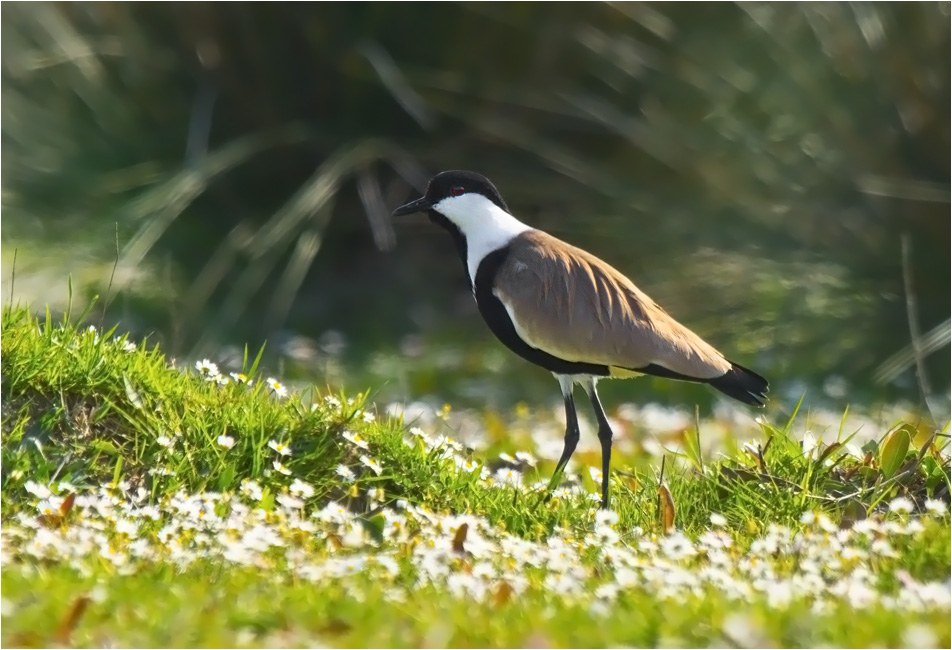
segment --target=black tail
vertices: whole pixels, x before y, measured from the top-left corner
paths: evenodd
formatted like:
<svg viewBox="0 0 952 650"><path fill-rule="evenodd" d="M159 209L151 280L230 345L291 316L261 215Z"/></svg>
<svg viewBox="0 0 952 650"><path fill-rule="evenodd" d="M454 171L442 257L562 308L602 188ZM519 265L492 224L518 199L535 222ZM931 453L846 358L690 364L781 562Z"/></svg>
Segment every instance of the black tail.
<svg viewBox="0 0 952 650"><path fill-rule="evenodd" d="M732 362L732 366L730 370L720 377L706 381L712 386L722 393L732 398L749 405L761 407L765 405L769 385L766 379L754 372Z"/></svg>

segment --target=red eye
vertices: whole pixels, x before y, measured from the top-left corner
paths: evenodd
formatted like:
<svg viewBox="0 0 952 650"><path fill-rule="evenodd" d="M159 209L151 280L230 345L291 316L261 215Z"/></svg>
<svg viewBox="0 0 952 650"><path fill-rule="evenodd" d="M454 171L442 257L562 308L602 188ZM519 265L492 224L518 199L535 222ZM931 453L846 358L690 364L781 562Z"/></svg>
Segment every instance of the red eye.
<svg viewBox="0 0 952 650"><path fill-rule="evenodd" d="M465 190L463 186L454 186L451 190L451 194L454 196L460 196L464 194Z"/></svg>

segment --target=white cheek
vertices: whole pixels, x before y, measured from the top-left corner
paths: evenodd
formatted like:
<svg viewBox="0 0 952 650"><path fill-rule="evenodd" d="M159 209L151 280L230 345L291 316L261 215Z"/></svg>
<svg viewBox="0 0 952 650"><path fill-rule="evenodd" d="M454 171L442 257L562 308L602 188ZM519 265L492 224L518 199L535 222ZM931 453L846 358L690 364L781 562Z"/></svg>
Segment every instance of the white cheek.
<svg viewBox="0 0 952 650"><path fill-rule="evenodd" d="M460 229L467 242L467 263L471 284L475 286L475 279L479 264L486 255L508 244L516 236L532 228L527 226L480 194L465 194L458 197L448 197L435 204L432 208L445 216Z"/></svg>

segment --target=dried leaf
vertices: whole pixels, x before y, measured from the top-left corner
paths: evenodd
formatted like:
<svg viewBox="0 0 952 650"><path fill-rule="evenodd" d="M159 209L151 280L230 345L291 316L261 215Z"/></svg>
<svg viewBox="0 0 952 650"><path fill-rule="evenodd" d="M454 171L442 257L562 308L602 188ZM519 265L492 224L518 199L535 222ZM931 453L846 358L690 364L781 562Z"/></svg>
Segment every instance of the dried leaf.
<svg viewBox="0 0 952 650"><path fill-rule="evenodd" d="M44 514L37 517L38 522L45 527L53 529L58 528L64 523L63 517L57 513L52 513L48 514Z"/></svg>
<svg viewBox="0 0 952 650"><path fill-rule="evenodd" d="M53 529L61 527L65 523L66 517L72 509L76 497L75 493L70 493L64 500L56 512L43 514L37 517L37 521L44 526Z"/></svg>
<svg viewBox="0 0 952 650"><path fill-rule="evenodd" d="M319 627L320 633L328 635L339 635L347 633L352 630L352 625L342 619L332 618Z"/></svg>
<svg viewBox="0 0 952 650"><path fill-rule="evenodd" d="M453 539L452 546L455 553L462 554L465 552L464 545L468 530L468 523L462 523L458 528Z"/></svg>
<svg viewBox="0 0 952 650"><path fill-rule="evenodd" d="M53 637L57 645L64 646L72 646L71 637L79 622L86 610L90 602L90 597L84 594L78 597L74 600L65 616L58 626Z"/></svg>
<svg viewBox="0 0 952 650"><path fill-rule="evenodd" d="M70 493L63 501L59 508L59 512L60 516L65 518L71 510L75 502L76 497L76 493Z"/></svg>
<svg viewBox="0 0 952 650"><path fill-rule="evenodd" d="M662 524L662 528L665 533L674 527L676 512L675 503L672 495L670 491L664 484L660 484L658 489Z"/></svg>
<svg viewBox="0 0 952 650"><path fill-rule="evenodd" d="M514 591L511 585L507 581L502 581L497 586L493 593L492 600L493 605L497 607L504 605L512 598Z"/></svg>
<svg viewBox="0 0 952 650"><path fill-rule="evenodd" d="M821 452L817 458L816 463L817 465L821 465L836 451L842 448L843 444L839 442L835 442L828 446Z"/></svg>

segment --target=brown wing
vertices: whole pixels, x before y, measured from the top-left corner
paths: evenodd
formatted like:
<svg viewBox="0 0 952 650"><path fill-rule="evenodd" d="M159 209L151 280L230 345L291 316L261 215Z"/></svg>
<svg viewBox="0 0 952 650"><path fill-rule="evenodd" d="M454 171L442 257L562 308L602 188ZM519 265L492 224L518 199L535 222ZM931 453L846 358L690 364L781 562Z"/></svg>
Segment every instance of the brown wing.
<svg viewBox="0 0 952 650"><path fill-rule="evenodd" d="M511 241L509 255L497 273L494 292L506 308L519 335L529 344L565 360L592 363L633 370L655 364L688 377L706 379L718 378L731 369L731 363L698 336L677 322L617 270L593 256L540 231L528 231Z"/></svg>

